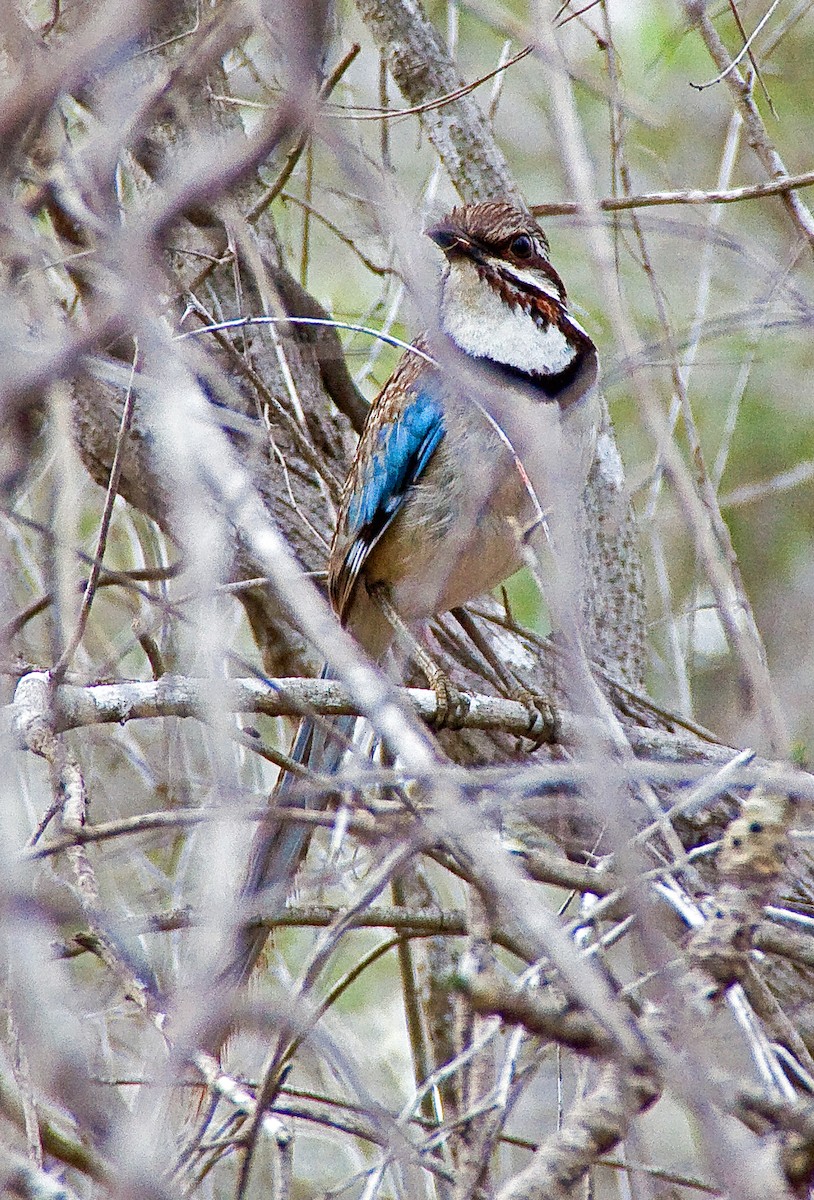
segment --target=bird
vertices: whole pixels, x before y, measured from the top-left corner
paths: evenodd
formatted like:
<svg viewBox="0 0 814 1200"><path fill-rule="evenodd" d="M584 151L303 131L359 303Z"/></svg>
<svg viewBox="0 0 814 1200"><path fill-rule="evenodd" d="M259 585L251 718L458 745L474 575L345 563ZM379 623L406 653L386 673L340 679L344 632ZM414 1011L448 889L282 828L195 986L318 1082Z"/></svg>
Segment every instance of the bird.
<svg viewBox="0 0 814 1200"><path fill-rule="evenodd" d="M327 591L338 618L372 659L382 663L394 640L393 614L408 627L458 607L503 582L523 564L523 538L557 498L561 481L551 480L550 496L536 494L523 469L523 452L548 447L550 474L565 470L581 491L593 459L600 414L597 347L569 308L565 287L550 260L547 237L529 212L510 200L498 199L455 207L425 231L444 256L436 337L417 337L371 405L342 492L329 558ZM283 904L308 842L306 826L270 820L257 828L240 894L244 913L263 902ZM331 724L304 717L290 755L296 763L328 775L337 772L353 729L354 717L335 718ZM245 981L260 955L268 932L247 921L235 937L224 976L232 985ZM284 772L276 787L276 803L311 806L306 789L291 786L297 776Z"/></svg>

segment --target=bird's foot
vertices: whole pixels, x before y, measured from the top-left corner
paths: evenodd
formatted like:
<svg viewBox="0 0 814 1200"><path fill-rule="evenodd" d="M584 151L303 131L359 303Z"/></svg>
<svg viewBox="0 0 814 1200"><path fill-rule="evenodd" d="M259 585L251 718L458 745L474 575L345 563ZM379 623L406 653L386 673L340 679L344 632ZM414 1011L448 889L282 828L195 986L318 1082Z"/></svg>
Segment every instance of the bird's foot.
<svg viewBox="0 0 814 1200"><path fill-rule="evenodd" d="M436 696L436 711L431 723L435 729L447 728L453 730L462 728L470 707L469 698L456 686L445 672L427 656L420 666Z"/></svg>
<svg viewBox="0 0 814 1200"><path fill-rule="evenodd" d="M436 696L436 710L431 722L434 728L461 729L469 710L469 700L434 661L402 619L392 602L388 589L382 584L369 589L370 595L378 605L405 647L409 650Z"/></svg>
<svg viewBox="0 0 814 1200"><path fill-rule="evenodd" d="M546 696L534 691L524 683L510 665L501 660L495 648L485 636L467 609L459 608L452 611L453 615L476 649L494 672L503 695L524 705L529 714L529 727L524 736L532 741L532 753L542 745L555 743L560 740L560 722L555 708ZM508 599L504 596L511 625L517 629L522 628L515 624L508 609Z"/></svg>
<svg viewBox="0 0 814 1200"><path fill-rule="evenodd" d="M512 698L523 704L529 714L529 728L524 736L532 742L531 752L535 752L543 745L551 745L560 742L561 724L558 712L548 697L534 692L521 684L516 687Z"/></svg>

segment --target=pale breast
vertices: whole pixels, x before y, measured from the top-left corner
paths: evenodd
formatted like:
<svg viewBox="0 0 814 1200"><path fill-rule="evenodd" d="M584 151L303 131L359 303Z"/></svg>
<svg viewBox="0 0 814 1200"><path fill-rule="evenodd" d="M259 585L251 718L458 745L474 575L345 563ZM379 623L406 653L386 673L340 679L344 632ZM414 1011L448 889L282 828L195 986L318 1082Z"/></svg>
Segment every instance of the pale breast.
<svg viewBox="0 0 814 1200"><path fill-rule="evenodd" d="M453 340L465 353L484 360L506 363L520 370L537 373L543 376L555 375L569 366L577 351L573 343L557 324L542 326L520 306L511 306L491 287L482 282L471 262L451 263L445 283L443 316L444 328Z"/></svg>

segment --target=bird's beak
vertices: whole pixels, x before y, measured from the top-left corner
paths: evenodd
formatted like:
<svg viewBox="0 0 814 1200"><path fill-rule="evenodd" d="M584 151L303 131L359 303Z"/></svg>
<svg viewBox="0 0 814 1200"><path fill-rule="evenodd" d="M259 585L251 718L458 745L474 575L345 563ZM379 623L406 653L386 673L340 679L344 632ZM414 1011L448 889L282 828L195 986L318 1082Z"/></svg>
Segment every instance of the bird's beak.
<svg viewBox="0 0 814 1200"><path fill-rule="evenodd" d="M447 258L459 256L475 257L477 252L476 245L470 237L461 231L459 227L447 221L442 221L426 229L426 233L442 250Z"/></svg>

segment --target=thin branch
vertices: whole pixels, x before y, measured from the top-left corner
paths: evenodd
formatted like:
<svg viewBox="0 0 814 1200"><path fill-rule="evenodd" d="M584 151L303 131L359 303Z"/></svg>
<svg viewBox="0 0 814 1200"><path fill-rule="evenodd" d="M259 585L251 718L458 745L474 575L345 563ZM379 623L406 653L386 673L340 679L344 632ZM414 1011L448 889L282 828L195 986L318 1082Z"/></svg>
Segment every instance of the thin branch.
<svg viewBox="0 0 814 1200"><path fill-rule="evenodd" d="M52 682L57 685L63 678L84 635L101 574L104 555L122 470L125 443L130 430L137 395L133 386L136 374L138 356L136 351L132 364L113 456L92 566L82 600L75 631L52 670Z"/></svg>
<svg viewBox="0 0 814 1200"><path fill-rule="evenodd" d="M802 188L814 185L814 170L790 176L784 172L780 177L765 182L732 189L689 189L667 192L657 192L600 199L597 206L604 211L622 211L630 209L678 205L702 205L735 203L770 196L786 194ZM530 209L535 216L570 215L581 215L588 211L580 202L553 202L533 205Z"/></svg>
<svg viewBox="0 0 814 1200"><path fill-rule="evenodd" d="M373 112L365 112L358 108L353 112L347 114L347 119L359 121L382 120L424 114L446 106L468 95L486 82L501 75L510 67L521 61L533 52L534 46L526 46L518 52L502 62L495 68L467 84L463 84L432 100L399 109L379 109Z"/></svg>
<svg viewBox="0 0 814 1200"><path fill-rule="evenodd" d="M689 85L699 91L720 83L730 71L734 70L747 54L759 80L760 75L753 57L751 46L753 41L768 22L781 0L773 0L769 8L756 26L751 35L747 37L734 1L730 0L730 6L741 34L744 38L744 44L729 66L725 68L713 79L701 84L691 83ZM761 85L772 109L771 101L761 79Z"/></svg>
<svg viewBox="0 0 814 1200"><path fill-rule="evenodd" d="M781 157L768 136L765 126L756 106L749 83L742 76L706 13L706 7L702 0L682 0L682 7L690 23L697 28L714 62L723 75L746 126L748 141L766 170L773 176L787 178L788 173ZM793 190L782 192L784 204L796 228L814 250L814 217Z"/></svg>

